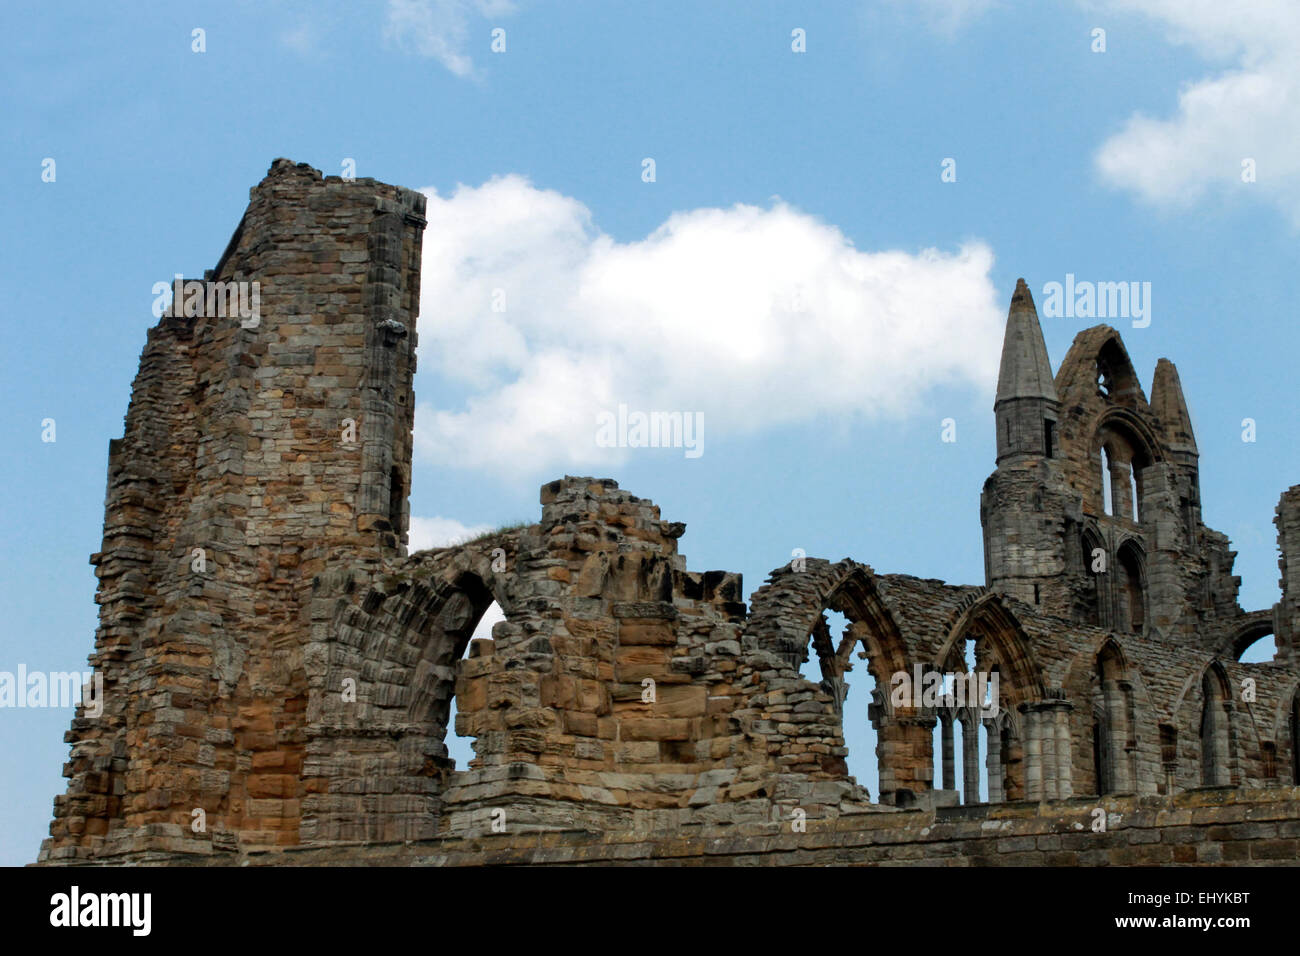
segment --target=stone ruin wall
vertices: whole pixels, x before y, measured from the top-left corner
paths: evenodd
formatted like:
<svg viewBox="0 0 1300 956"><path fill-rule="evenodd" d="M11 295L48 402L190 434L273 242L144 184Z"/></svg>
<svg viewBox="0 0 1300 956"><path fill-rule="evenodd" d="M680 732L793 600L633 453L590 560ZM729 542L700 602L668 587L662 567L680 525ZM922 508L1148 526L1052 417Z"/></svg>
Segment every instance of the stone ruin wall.
<svg viewBox="0 0 1300 956"><path fill-rule="evenodd" d="M110 444L104 544L95 556L100 623L90 664L104 677L106 712L93 722L79 713L69 734L71 787L57 801L51 839L56 846L111 852L120 834L129 848L145 833L159 833L179 852L196 842L185 820L199 807L210 816L206 843L224 844L238 833L269 844L296 844L302 799L301 770L305 752L308 685L302 659L313 578L340 562L365 565L399 553L398 529L389 520L394 464L401 470L401 509L409 483L413 366L424 197L365 179L349 183L282 160L250 194L250 205L210 280L259 282L261 317L253 329L230 317L166 315L148 335L122 438ZM356 443L339 441L343 420L361 423Z"/></svg>
<svg viewBox="0 0 1300 956"><path fill-rule="evenodd" d="M423 196L370 180L347 181L277 159L208 280L260 282L262 315L251 329L228 317L166 315L149 334L121 440L111 442L103 549L95 555L101 612L92 664L105 677L105 714L93 721L80 710L67 737L72 751L41 862L588 862L684 860L779 863L834 862L1207 862L1294 859L1300 804L1292 702L1300 675L1293 655L1266 666L1219 662L1225 679L1258 678L1260 702L1226 710L1228 785L1203 787L1200 680L1243 615L1235 602L1188 625L1129 636L1079 620L1066 562L1050 543L1064 515L1087 516L1069 481L1077 463L1014 458L985 487L986 530L1001 528L1030 573L998 587L995 552L988 587L956 586L816 559L776 570L747 606L738 574L689 571L676 545L685 528L610 480L568 477L542 487L540 521L458 546L406 555ZM1120 660L1131 703L1120 791L1104 798L1128 833L1085 845L1078 816L1102 799L1091 747L1099 658ZM958 665L965 640L975 639L977 663L1002 673L1002 715L991 725L976 714L890 701L891 674ZM869 715L877 733L880 793L870 794L848 775L840 712L856 669L876 679ZM1284 600L1267 615L1288 650L1300 625L1300 561L1286 562L1300 540L1300 485L1278 505ZM958 807L955 780L980 768L952 765L950 740L957 725L998 742L989 805ZM454 696L457 733L474 738L475 759L456 769L444 745ZM493 601L506 613L487 639L470 639ZM824 622L826 610L843 612L851 624L836 645ZM809 653L820 663L820 684L799 674ZM1031 603L1029 581L1041 579L1048 604ZM1083 445L1063 412L1064 447ZM934 752L935 726L944 729L944 760ZM1154 489L1174 464L1146 476ZM1046 522L1023 504L1033 494Z"/></svg>

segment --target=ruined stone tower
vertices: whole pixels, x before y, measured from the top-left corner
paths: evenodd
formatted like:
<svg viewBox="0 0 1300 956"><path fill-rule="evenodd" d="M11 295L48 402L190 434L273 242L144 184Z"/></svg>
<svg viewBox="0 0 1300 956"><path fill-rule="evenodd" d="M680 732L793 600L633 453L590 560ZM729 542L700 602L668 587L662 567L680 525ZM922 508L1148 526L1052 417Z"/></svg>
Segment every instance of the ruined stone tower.
<svg viewBox="0 0 1300 956"><path fill-rule="evenodd" d="M180 851L200 838L209 845L245 832L268 844L298 842L307 696L302 643L314 577L339 562L367 564L401 553L411 458L412 396L424 196L369 180L345 181L278 159L249 201L249 205L208 282L258 284L259 316L207 316L207 300L176 304L148 336L122 438L110 443L104 545L91 559L99 579L100 625L91 664L104 677L106 709L101 720L76 719L73 726L70 792L57 801L52 841L67 848L151 845ZM185 822L198 809L208 816L202 837Z"/></svg>
<svg viewBox="0 0 1300 956"><path fill-rule="evenodd" d="M1201 523L1197 447L1176 367L1163 358L1155 368L1152 403L1147 402L1118 332L1104 325L1081 331L1053 379L1032 298L1022 279L1013 297L1004 345L995 410L998 440L997 470L986 483L981 501L988 585L1054 616L1135 636L1152 633L1215 649L1220 629L1239 623L1238 580L1231 575L1234 558L1226 538Z"/></svg>
<svg viewBox="0 0 1300 956"><path fill-rule="evenodd" d="M1176 369L1161 359L1148 404L1115 329L1083 330L1055 375L1024 280L1012 296L995 405L996 469L981 493L987 580L968 586L877 571L853 560L800 559L774 571L748 602L738 574L690 571L677 545L686 528L611 480L568 476L542 486L538 523L409 556L405 549L424 197L370 180L346 181L279 159L257 187L225 253L191 298L186 289L148 336L121 439L111 443L103 549L95 555L101 616L91 661L104 680L103 716L79 712L42 862L367 863L657 862L1180 863L1296 860L1300 827L1300 485L1287 490L1276 510L1283 598L1273 609L1240 609L1227 538L1201 524L1197 446ZM848 774L842 722L846 695L863 694L870 674L879 786L874 795ZM998 677L985 698L902 692L912 676ZM232 315L201 292L256 284L257 315ZM444 745L454 697L457 732L474 738L474 760L457 768ZM1272 632L1280 652L1269 664L1240 663L1245 646ZM488 638L471 638L494 601L505 615ZM1102 834L1090 826L1098 806L1117 814ZM805 680L799 666L815 657L821 680ZM849 621L838 636L827 623L832 610Z"/></svg>

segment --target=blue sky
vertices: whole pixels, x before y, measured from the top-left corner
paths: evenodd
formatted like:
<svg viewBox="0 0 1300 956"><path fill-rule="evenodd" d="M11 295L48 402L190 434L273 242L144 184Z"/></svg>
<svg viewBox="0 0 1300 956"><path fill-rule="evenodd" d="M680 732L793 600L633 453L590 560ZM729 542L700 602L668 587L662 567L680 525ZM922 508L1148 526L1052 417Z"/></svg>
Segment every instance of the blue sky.
<svg viewBox="0 0 1300 956"><path fill-rule="evenodd" d="M958 0L791 3L412 0L400 3L12 4L0 54L4 199L3 436L0 671L81 669L93 645L95 579L86 557L100 547L108 440L119 435L158 280L213 267L270 160L283 155L337 175L351 158L359 175L430 191L412 507L420 540L537 517L539 485L563 473L610 476L689 526L679 545L693 568L741 571L750 592L793 551L962 583L982 583L978 490L993 466L992 400L1000 333L1016 278L1024 275L1041 306L1043 285L1066 278L1152 283L1152 322L1142 330L1116 319L1146 390L1158 356L1178 364L1198 436L1205 520L1234 540L1245 608L1269 607L1278 597L1273 510L1281 490L1300 479L1295 381L1296 228L1300 221L1300 17L1285 0L1255 3L1245 13L1200 0L1117 0L1107 3ZM0 710L0 864L34 860L61 778L70 710ZM595 448L590 412L614 404L704 413L704 450ZM1089 319L1042 319L1054 366ZM855 755L874 745L856 724L848 734ZM942 419L955 419L957 442L941 442ZM1257 441L1242 442L1242 419L1256 420ZM43 419L55 419L57 441L41 442ZM505 30L505 52L491 52L493 28ZM806 31L806 53L791 50L794 29ZM941 180L944 159L955 160L956 181ZM194 28L204 29L205 52L192 51ZM505 312L486 305L503 288Z"/></svg>

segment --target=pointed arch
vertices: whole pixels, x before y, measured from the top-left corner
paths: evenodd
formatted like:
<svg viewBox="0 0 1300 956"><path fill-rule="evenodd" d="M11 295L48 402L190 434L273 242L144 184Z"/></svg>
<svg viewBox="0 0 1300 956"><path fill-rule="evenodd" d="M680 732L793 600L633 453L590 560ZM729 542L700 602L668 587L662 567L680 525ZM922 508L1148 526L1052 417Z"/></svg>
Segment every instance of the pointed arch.
<svg viewBox="0 0 1300 956"><path fill-rule="evenodd" d="M1093 760L1097 794L1133 792L1136 787L1136 716L1130 668L1122 648L1112 637L1102 643L1095 657L1093 707Z"/></svg>
<svg viewBox="0 0 1300 956"><path fill-rule="evenodd" d="M1080 534L1080 541L1086 585L1080 595L1081 606L1077 612L1086 624L1100 627L1109 624L1108 607L1105 584L1111 561L1103 537L1093 521L1084 525Z"/></svg>
<svg viewBox="0 0 1300 956"><path fill-rule="evenodd" d="M1111 330L1098 347L1095 358L1095 366L1099 388L1111 401L1132 401L1134 396L1140 393L1140 387L1137 376L1131 361L1117 333Z"/></svg>
<svg viewBox="0 0 1300 956"><path fill-rule="evenodd" d="M1140 634L1145 633L1148 617L1146 562L1145 553L1138 539L1130 537L1124 540L1116 550L1115 569L1119 612L1116 624L1129 633Z"/></svg>
<svg viewBox="0 0 1300 956"><path fill-rule="evenodd" d="M933 668L939 672L967 670L963 649L967 639L975 642L976 671L989 671L990 680L996 675L998 695L996 713L990 716L982 711L968 714L963 729L963 745L967 737L966 728L972 728L971 738L978 739L980 724L986 732L985 760L989 778L989 801L1024 799L1027 792L1025 755L1018 712L1020 706L1043 700L1046 695L1042 671L1030 650L1030 643L1015 615L998 592L985 592L963 607L949 624L947 635L934 659ZM971 767L964 758L963 768L970 790ZM949 742L945 738L943 760L945 767L949 759Z"/></svg>
<svg viewBox="0 0 1300 956"><path fill-rule="evenodd" d="M769 582L754 595L746 631L766 650L783 656L796 668L810 637L818 632L826 610L844 614L852 626L834 650L833 661L841 673L852 670L851 655L859 642L867 655L867 665L879 688L888 687L892 674L909 670L909 660L902 632L875 587L872 569L847 559L835 564L816 559L806 559L805 570L797 571L788 565L771 573ZM893 715L886 700L886 713Z"/></svg>
<svg viewBox="0 0 1300 956"><path fill-rule="evenodd" d="M849 559L832 564L822 559L806 559L799 570L791 564L772 572L767 583L754 594L745 636L789 667L797 671L810 644L819 657L827 700L834 691L842 704L852 691L845 676L853 670L853 654L857 650L876 686L866 715L875 734L880 803L893 803L901 791L915 792L929 789L932 782L916 772L929 761L913 752L924 750L925 718L915 706L895 707L890 690L894 673L910 674L910 662L901 628L878 592L872 570ZM835 646L823 619L828 610L844 615L849 623ZM842 727L843 709L836 706L836 717Z"/></svg>
<svg viewBox="0 0 1300 956"><path fill-rule="evenodd" d="M1013 706L1043 699L1045 695L1041 669L1032 655L1028 639L1015 616L998 593L990 592L980 597L960 613L951 624L944 642L934 660L934 667L942 672L959 642L971 636L979 643L986 640L985 647L992 652L999 671L1000 690Z"/></svg>
<svg viewBox="0 0 1300 956"><path fill-rule="evenodd" d="M1200 728L1201 750L1201 781L1203 786L1228 786L1232 784L1232 763L1231 700L1230 684L1223 666L1216 660L1205 669L1202 676L1202 710Z"/></svg>

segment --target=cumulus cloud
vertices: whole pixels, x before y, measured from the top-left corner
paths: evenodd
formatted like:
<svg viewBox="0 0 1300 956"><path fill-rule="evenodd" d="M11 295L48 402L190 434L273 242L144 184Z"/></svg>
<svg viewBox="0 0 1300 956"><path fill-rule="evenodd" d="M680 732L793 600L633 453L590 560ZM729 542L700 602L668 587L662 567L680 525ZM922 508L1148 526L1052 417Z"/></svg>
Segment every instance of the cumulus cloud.
<svg viewBox="0 0 1300 956"><path fill-rule="evenodd" d="M1161 118L1134 114L1121 131L1102 144L1095 159L1106 181L1131 190L1154 205L1184 208L1212 194L1246 190L1277 203L1300 226L1300 7L1291 0L1258 0L1249 4L1225 4L1211 0L1111 0L1101 6L1108 11L1146 16L1162 27L1171 42L1189 45L1208 60L1220 62L1222 70L1183 86L1173 115ZM1256 182L1243 183L1243 160L1254 160Z"/></svg>
<svg viewBox="0 0 1300 956"><path fill-rule="evenodd" d="M511 0L389 0L384 30L385 39L422 56L436 59L457 76L469 76L473 71L473 59L466 51L469 44L471 21L477 17L498 17L514 12L515 7ZM485 32L482 42L486 48L487 36Z"/></svg>
<svg viewBox="0 0 1300 956"><path fill-rule="evenodd" d="M985 244L970 241L954 251L859 251L840 230L782 202L676 212L644 239L621 243L598 229L584 204L511 174L443 196L430 189L423 255L420 368L438 377L440 391L460 389L465 398L451 407L418 406L416 418L417 450L443 465L492 470L503 477L531 477L625 460L629 450L597 446L597 416L625 404L630 411L702 413L705 443L823 416L906 416L919 411L926 391L939 384L992 389L1006 304L988 276L994 257Z"/></svg>
<svg viewBox="0 0 1300 956"><path fill-rule="evenodd" d="M444 547L469 540L492 529L486 525L468 526L454 519L439 516L431 517L410 516L409 541L408 549L410 553L433 548Z"/></svg>

